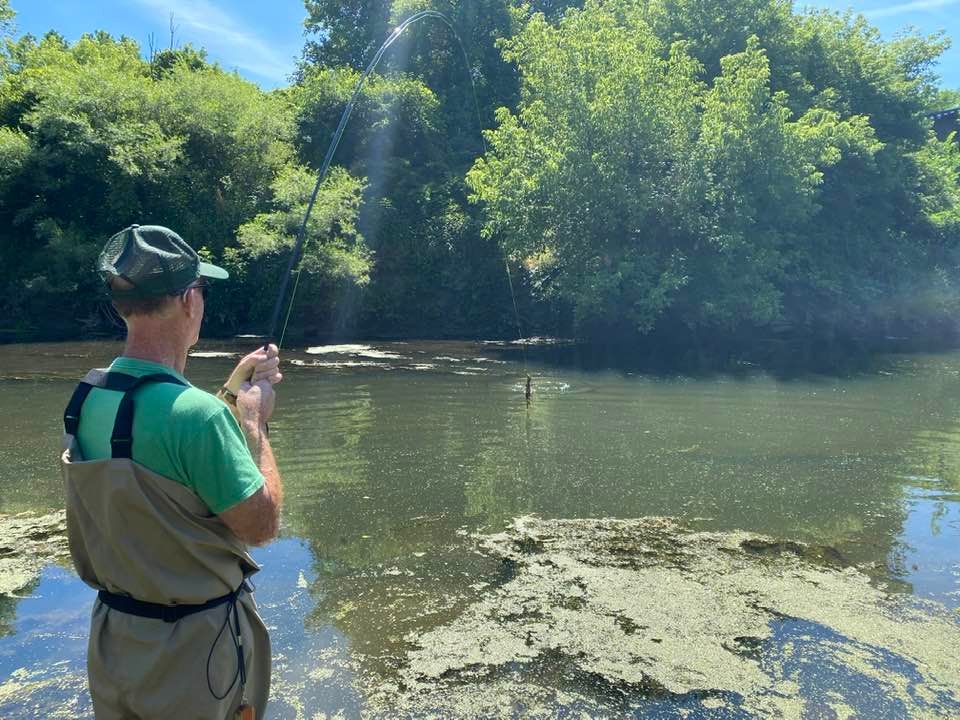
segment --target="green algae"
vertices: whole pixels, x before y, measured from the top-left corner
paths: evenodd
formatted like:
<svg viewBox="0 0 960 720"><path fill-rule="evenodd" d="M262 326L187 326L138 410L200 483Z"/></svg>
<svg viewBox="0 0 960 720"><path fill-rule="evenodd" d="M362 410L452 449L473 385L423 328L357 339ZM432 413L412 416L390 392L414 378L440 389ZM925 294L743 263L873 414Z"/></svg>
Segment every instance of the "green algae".
<svg viewBox="0 0 960 720"><path fill-rule="evenodd" d="M598 716L632 714L648 703L665 701L693 716L708 716L719 708L737 708L755 717L798 717L821 707L840 717L859 714L876 697L912 716L955 717L960 710L960 667L954 658L960 635L957 617L937 604L882 592L861 572L825 549L745 533L694 532L665 517L630 520L545 520L523 516L505 532L476 538L480 551L499 559L508 570L503 581L449 623L405 638L410 645L395 688L376 691L372 703L402 714L448 717L548 717L557 706L575 704ZM801 646L815 646L816 663L871 691L832 691L829 696L812 698L804 691ZM792 624L812 629L775 649L777 628Z"/></svg>
<svg viewBox="0 0 960 720"><path fill-rule="evenodd" d="M646 716L670 707L670 716L694 718L731 717L956 717L960 712L960 671L953 657L960 644L960 619L937 604L883 592L830 549L740 532L695 532L666 517L631 520L545 520L523 516L502 533L472 537L472 547L484 556L469 577L471 595L448 598L439 612L427 602L419 610L435 619L404 631L393 646L401 655L372 675L334 653L314 657L315 670L296 678L283 671L289 659L277 655L274 702L296 718L324 717L310 711L308 699L316 686L343 689L352 685L362 701L361 717L552 718L563 708L566 717ZM44 565L67 558L63 513L0 517L0 577L12 598L36 581ZM84 676L22 669L0 683L0 705L52 707L78 712L71 702L85 688ZM903 714L869 713L870 703L843 685L824 693L812 690L804 677L803 664L813 663L858 678ZM424 584L404 567L385 565L381 575L392 582ZM799 622L803 631L782 639L777 628ZM359 612L358 606L340 608L346 623ZM402 592L405 605L427 596ZM346 707L325 717L353 717Z"/></svg>
<svg viewBox="0 0 960 720"><path fill-rule="evenodd" d="M7 717L4 712L9 708L15 708L19 716L29 712L28 717L46 718L50 720L69 719L88 716L85 699L87 683L86 672L69 672L67 661L41 669L20 668L12 672L9 677L0 681L0 716Z"/></svg>
<svg viewBox="0 0 960 720"><path fill-rule="evenodd" d="M14 597L37 580L44 567L55 562L65 562L69 557L66 530L65 511L59 511L45 515L23 514L0 516L0 597Z"/></svg>

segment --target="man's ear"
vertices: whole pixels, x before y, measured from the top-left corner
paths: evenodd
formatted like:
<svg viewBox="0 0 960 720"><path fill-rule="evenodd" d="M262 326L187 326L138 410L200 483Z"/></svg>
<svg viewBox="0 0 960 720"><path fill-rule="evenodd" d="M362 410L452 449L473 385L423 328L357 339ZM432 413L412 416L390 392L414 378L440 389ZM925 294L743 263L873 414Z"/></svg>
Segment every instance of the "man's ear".
<svg viewBox="0 0 960 720"><path fill-rule="evenodd" d="M191 318L201 313L201 305L202 299L197 297L200 293L189 290L187 290L179 296L178 301L184 303L187 316Z"/></svg>

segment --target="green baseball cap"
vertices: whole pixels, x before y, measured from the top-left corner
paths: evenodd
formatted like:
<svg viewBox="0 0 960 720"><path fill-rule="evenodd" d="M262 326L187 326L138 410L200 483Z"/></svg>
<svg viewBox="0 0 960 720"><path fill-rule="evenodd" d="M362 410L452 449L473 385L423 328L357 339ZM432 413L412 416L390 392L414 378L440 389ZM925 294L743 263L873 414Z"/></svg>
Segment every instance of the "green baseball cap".
<svg viewBox="0 0 960 720"><path fill-rule="evenodd" d="M197 253L175 232L165 227L150 225L141 226L134 224L110 238L99 256L97 267L106 282L112 277L119 277L134 285L130 290L112 290L113 297L136 298L180 293L202 276L213 279L228 279L228 271L212 264L201 262Z"/></svg>

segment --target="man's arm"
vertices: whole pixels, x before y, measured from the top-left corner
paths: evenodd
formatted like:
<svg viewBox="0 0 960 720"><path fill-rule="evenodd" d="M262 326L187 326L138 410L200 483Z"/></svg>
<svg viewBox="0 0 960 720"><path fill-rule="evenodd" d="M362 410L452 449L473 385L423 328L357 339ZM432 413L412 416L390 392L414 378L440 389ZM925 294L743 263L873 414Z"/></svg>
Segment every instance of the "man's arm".
<svg viewBox="0 0 960 720"><path fill-rule="evenodd" d="M281 477L265 429L245 422L240 424L253 458L265 480L264 485L247 499L220 513L220 517L239 539L250 545L264 545L275 537L279 529L279 518L283 494Z"/></svg>
<svg viewBox="0 0 960 720"><path fill-rule="evenodd" d="M239 539L250 545L261 545L267 543L277 535L282 498L282 482L267 434L267 422L272 414L275 403L273 384L281 379L276 360L276 348L271 346L272 353L255 366L251 383L246 381L238 388L236 409L235 413L253 459L265 480L263 486L247 499L220 513L220 517Z"/></svg>

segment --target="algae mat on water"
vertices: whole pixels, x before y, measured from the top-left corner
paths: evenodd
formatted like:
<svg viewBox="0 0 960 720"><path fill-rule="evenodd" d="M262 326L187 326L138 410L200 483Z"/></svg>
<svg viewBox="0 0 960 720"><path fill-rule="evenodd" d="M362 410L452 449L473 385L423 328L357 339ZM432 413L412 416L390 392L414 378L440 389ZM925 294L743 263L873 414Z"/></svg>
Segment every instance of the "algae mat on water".
<svg viewBox="0 0 960 720"><path fill-rule="evenodd" d="M803 545L742 533L692 532L666 517L631 520L545 520L524 516L502 534L477 538L481 551L502 559L505 574L483 599L467 608L455 621L408 639L413 645L397 687L380 693L379 701L404 715L455 717L550 716L559 704L594 715L646 716L658 708L672 717L957 717L960 713L960 622L941 605L880 591L859 571L830 561L829 554Z"/></svg>
<svg viewBox="0 0 960 720"><path fill-rule="evenodd" d="M66 522L64 510L45 515L22 514L9 516L0 515L0 597L5 596L13 597L30 586L39 576L45 566L53 562L65 562L69 557L66 534Z"/></svg>
<svg viewBox="0 0 960 720"><path fill-rule="evenodd" d="M549 520L518 518L505 533L477 537L467 544L500 561L482 594L447 623L407 637L409 650L395 675L357 680L358 717L498 718L503 717L865 718L960 717L960 619L940 605L881 591L859 569L843 567L829 551L744 533L692 532L670 519L606 520ZM15 597L30 587L46 563L66 558L63 513L42 517L14 516L0 519L0 596ZM0 701L48 717L75 717L90 712L77 704L85 685L84 674L62 668L23 667L0 684ZM275 713L287 698L297 718L322 717L309 709L310 699L280 671L275 694Z"/></svg>

